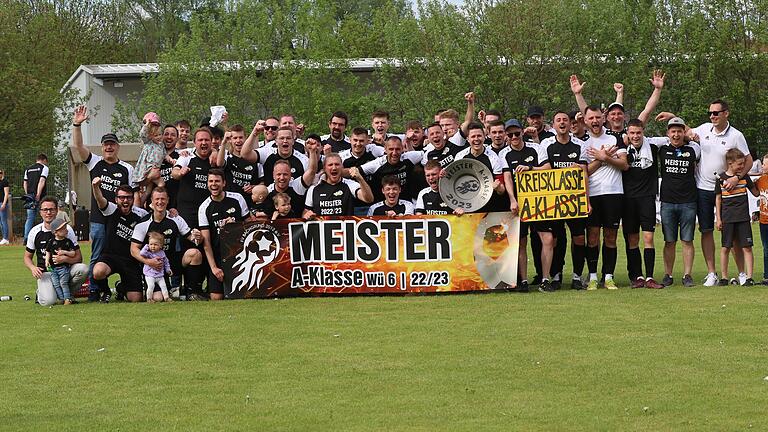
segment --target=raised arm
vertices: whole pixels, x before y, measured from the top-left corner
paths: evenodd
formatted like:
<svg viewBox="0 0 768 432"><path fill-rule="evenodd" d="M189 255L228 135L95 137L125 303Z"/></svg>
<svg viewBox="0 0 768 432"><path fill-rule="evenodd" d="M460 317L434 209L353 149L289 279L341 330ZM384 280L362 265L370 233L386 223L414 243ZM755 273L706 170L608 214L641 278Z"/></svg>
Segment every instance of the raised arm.
<svg viewBox="0 0 768 432"><path fill-rule="evenodd" d="M307 169L302 176L302 179L305 186L313 185L319 163L319 149L320 143L316 140L310 137L305 144L305 150L309 160Z"/></svg>
<svg viewBox="0 0 768 432"><path fill-rule="evenodd" d="M95 177L92 181L92 193L95 200L100 210L106 209L108 205L108 201L104 197L100 188L101 181L101 177Z"/></svg>
<svg viewBox="0 0 768 432"><path fill-rule="evenodd" d="M467 102L467 108L464 120L460 127L461 130L464 136L468 136L468 128L474 119L475 103L475 95L473 92L469 92L464 95L464 97Z"/></svg>
<svg viewBox="0 0 768 432"><path fill-rule="evenodd" d="M226 148L231 136L231 131L226 131L224 137L219 148L216 159L216 165L219 167L224 167L226 160Z"/></svg>
<svg viewBox="0 0 768 432"><path fill-rule="evenodd" d="M360 188L357 192L357 198L364 202L369 204L373 202L374 198L373 194L363 175L357 167L353 167L349 169L349 173L354 180L360 184Z"/></svg>
<svg viewBox="0 0 768 432"><path fill-rule="evenodd" d="M623 107L624 93L624 85L621 83L614 83L613 87L616 93L616 98L615 103L621 104Z"/></svg>
<svg viewBox="0 0 768 432"><path fill-rule="evenodd" d="M574 95L580 112L584 113L588 105L582 94L583 89L587 82L579 82L577 75L570 75L570 88Z"/></svg>
<svg viewBox="0 0 768 432"><path fill-rule="evenodd" d="M256 150L258 142L259 136L263 133L265 121L260 119L255 125L250 135L246 139L241 150L240 157L250 163L255 163L259 162L259 156Z"/></svg>
<svg viewBox="0 0 768 432"><path fill-rule="evenodd" d="M75 110L73 118L72 131L72 139L71 148L73 152L77 153L81 161L85 161L90 154L90 151L84 146L81 128L82 123L88 120L88 108L84 105L80 105Z"/></svg>
<svg viewBox="0 0 768 432"><path fill-rule="evenodd" d="M638 115L638 119L642 121L644 125L646 125L652 113L656 108L660 100L661 92L664 85L665 75L661 70L654 70L653 75L650 81L654 88L653 92L646 103L645 107L642 112Z"/></svg>

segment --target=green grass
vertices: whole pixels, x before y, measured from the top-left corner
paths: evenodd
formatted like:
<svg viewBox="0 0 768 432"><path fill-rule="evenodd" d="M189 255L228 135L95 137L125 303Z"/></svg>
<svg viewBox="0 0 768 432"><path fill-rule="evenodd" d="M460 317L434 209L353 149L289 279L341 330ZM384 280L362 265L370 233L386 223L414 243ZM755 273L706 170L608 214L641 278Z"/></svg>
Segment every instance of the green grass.
<svg viewBox="0 0 768 432"><path fill-rule="evenodd" d="M768 314L768 287L740 287L574 292L413 297L292 299L160 304L83 304L70 307L41 307L20 299L33 288L28 272L21 264L22 247L4 247L0 249L0 294L12 294L15 300L0 303L0 430L180 430L409 430L420 431L445 430L768 430L764 404L768 395L766 325ZM627 286L623 253L619 253L619 283ZM695 280L700 281L704 274L702 258L697 253ZM762 250L756 249L758 276L762 270ZM660 248L656 274L662 271Z"/></svg>

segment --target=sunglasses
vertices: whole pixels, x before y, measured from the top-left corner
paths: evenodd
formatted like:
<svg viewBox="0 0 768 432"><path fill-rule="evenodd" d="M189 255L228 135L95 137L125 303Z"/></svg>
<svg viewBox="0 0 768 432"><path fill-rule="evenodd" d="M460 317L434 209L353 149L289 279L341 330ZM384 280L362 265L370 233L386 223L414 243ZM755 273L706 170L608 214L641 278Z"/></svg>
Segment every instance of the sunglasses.
<svg viewBox="0 0 768 432"><path fill-rule="evenodd" d="M507 135L510 138L520 137L522 133L523 132L508 132Z"/></svg>
<svg viewBox="0 0 768 432"><path fill-rule="evenodd" d="M269 131L275 131L279 129L279 126L264 126L264 130Z"/></svg>
<svg viewBox="0 0 768 432"><path fill-rule="evenodd" d="M708 111L708 115L711 116L717 116L726 111L727 110L721 110L719 111Z"/></svg>

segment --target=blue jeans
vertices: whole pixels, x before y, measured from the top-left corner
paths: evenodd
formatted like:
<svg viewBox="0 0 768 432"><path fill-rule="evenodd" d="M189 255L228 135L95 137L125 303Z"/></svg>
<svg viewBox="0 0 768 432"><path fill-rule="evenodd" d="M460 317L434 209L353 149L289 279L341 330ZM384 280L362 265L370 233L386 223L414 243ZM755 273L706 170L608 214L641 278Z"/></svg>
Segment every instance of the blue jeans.
<svg viewBox="0 0 768 432"><path fill-rule="evenodd" d="M714 231L715 225L715 218L714 214L716 203L716 196L714 191L707 191L700 189L697 190L698 195L697 212L699 227L699 231L703 233Z"/></svg>
<svg viewBox="0 0 768 432"><path fill-rule="evenodd" d="M6 204L6 208L0 212L0 230L2 231L0 234L4 239L11 240L8 225L8 212L9 210Z"/></svg>
<svg viewBox="0 0 768 432"><path fill-rule="evenodd" d="M26 245L26 243L29 233L35 225L35 221L37 213L37 209L35 205L35 207L30 209L26 209L26 219L24 229L24 241Z"/></svg>
<svg viewBox="0 0 768 432"><path fill-rule="evenodd" d="M764 267L763 272L763 279L768 279L768 224L759 224L760 234L761 239L763 247L763 263Z"/></svg>
<svg viewBox="0 0 768 432"><path fill-rule="evenodd" d="M69 285L70 281L70 265L63 265L54 267L53 266L51 273L51 280L59 300L72 299Z"/></svg>
<svg viewBox="0 0 768 432"><path fill-rule="evenodd" d="M91 249L91 255L88 273L89 281L89 290L91 293L99 291L99 288L93 278L93 267L100 257L103 249L106 238L105 224L91 222L90 225Z"/></svg>
<svg viewBox="0 0 768 432"><path fill-rule="evenodd" d="M682 241L692 241L694 237L696 217L697 215L697 202L685 203L671 203L661 202L661 216L662 230L665 242L676 242L678 239L678 230Z"/></svg>

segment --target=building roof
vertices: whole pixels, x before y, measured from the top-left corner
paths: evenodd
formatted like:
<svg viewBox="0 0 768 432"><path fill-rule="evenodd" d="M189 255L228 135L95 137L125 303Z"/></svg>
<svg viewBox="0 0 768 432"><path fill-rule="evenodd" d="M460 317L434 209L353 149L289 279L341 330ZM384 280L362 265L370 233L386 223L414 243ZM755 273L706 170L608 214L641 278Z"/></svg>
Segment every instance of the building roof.
<svg viewBox="0 0 768 432"><path fill-rule="evenodd" d="M250 61L246 62L228 61L215 62L215 70L236 70L245 65L260 70L300 65L306 68L334 68L344 64L352 71L362 72L375 70L380 68L385 64L396 67L401 66L402 62L396 59L365 58L357 59L320 60L291 60L286 62L282 60L264 61ZM159 73L160 63L134 63L132 64L106 64L84 65L79 66L66 82L60 91L62 93L69 89L78 76L84 72L96 78L118 78L139 77L149 74Z"/></svg>

